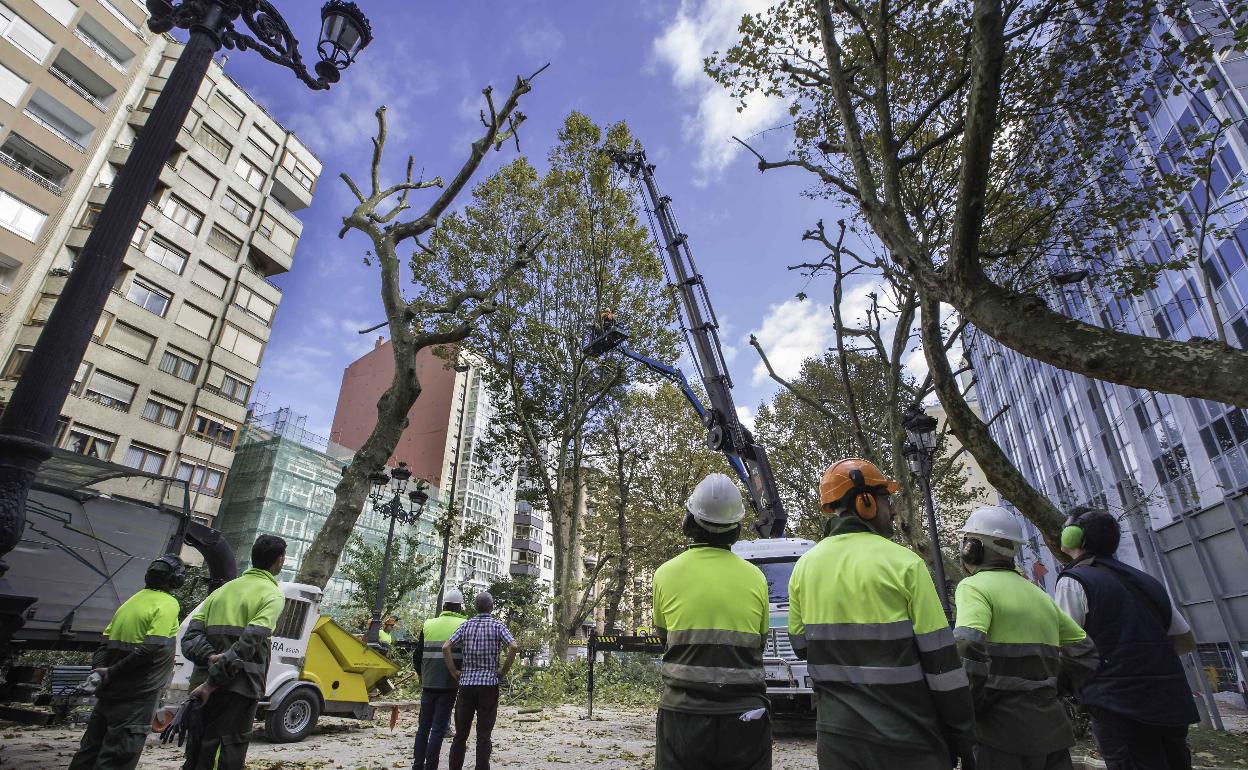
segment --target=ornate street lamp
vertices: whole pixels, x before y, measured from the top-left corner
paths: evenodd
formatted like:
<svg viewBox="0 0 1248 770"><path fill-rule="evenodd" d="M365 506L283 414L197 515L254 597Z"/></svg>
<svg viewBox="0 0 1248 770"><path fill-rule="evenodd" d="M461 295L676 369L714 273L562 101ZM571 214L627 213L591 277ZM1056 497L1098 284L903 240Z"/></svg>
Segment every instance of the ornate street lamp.
<svg viewBox="0 0 1248 770"><path fill-rule="evenodd" d="M938 594L947 617L951 612L935 514L933 496L930 483L936 440L937 419L925 413L920 404L914 403L904 412L902 423L907 435L907 441L903 446L902 451L914 479L924 494L932 562Z"/></svg>
<svg viewBox="0 0 1248 770"><path fill-rule="evenodd" d="M64 286L0 420L0 558L13 549L24 531L26 498L39 466L51 455L51 441L60 412L133 235L216 52L222 48L251 50L291 71L313 90L326 90L372 39L370 24L354 3L331 0L322 8L322 35L317 48L321 58L314 77L303 63L297 41L285 20L268 0L183 0L175 5L171 0L147 0L149 29L160 35L176 27L189 30L189 39L147 119ZM0 576L6 567L0 560Z"/></svg>
<svg viewBox="0 0 1248 770"><path fill-rule="evenodd" d="M428 500L428 495L424 492L425 482L417 480L416 488L407 493L408 506L404 508L402 498L412 474L406 463L401 462L389 474L383 469L379 469L368 476L372 487L369 496L375 510L390 520L375 602L367 633L366 641L371 644L378 644L392 543L396 522L411 524L417 522ZM389 500L385 499L388 493L392 495Z"/></svg>

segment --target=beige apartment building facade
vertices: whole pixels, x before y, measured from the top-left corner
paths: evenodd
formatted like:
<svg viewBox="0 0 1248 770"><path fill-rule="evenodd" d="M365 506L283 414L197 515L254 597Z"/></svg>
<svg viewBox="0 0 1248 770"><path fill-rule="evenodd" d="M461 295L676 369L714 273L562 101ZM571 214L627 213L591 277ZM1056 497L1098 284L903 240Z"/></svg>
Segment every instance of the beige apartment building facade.
<svg viewBox="0 0 1248 770"><path fill-rule="evenodd" d="M309 206L321 166L315 156L213 63L141 221L62 413L55 444L63 449L188 481L196 519L213 522L282 292L268 280L290 269L302 226L293 213ZM131 148L182 48L172 37L145 34L147 47L134 81L110 124L102 125L61 215L42 244L38 241L13 282L0 331L0 403L8 397ZM137 28L146 14L135 0L112 0L112 7L130 17ZM98 3L84 0L74 19L95 18ZM9 191L10 175L0 176L0 189ZM12 134L6 124L0 142Z"/></svg>

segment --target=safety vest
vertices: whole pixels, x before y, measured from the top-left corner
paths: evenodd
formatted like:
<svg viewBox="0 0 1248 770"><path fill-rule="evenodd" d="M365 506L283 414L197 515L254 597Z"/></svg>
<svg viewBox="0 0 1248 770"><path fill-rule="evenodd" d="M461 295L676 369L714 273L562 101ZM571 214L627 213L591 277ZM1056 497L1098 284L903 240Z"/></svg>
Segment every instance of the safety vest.
<svg viewBox="0 0 1248 770"><path fill-rule="evenodd" d="M382 628L378 632L378 636L379 642L385 645L391 645L393 642L393 635Z"/></svg>
<svg viewBox="0 0 1248 770"><path fill-rule="evenodd" d="M724 548L695 545L659 567L653 578L653 624L667 640L661 672L664 685L659 704L660 708L679 712L713 714L738 713L768 705L762 656L769 620L767 580L758 568Z"/></svg>
<svg viewBox="0 0 1248 770"><path fill-rule="evenodd" d="M977 741L1002 751L1022 755L1048 754L1073 745L1075 740L1058 695L1059 676L1066 674L1072 682L1080 681L1095 670L1097 663L1095 646L1080 627L1054 603L1048 595L1012 568L989 568L962 580L956 590L957 620L954 633L971 683L977 714Z"/></svg>
<svg viewBox="0 0 1248 770"><path fill-rule="evenodd" d="M972 739L974 714L967 679L933 582L922 559L913 552L871 531L864 521L843 516L830 522L828 536L800 557L791 574L788 628L794 650L805 650L817 699L817 731L913 750L945 751L946 738Z"/></svg>
<svg viewBox="0 0 1248 770"><path fill-rule="evenodd" d="M425 622L422 629L422 643L415 653L418 660L413 662L419 666L422 689L445 690L456 689L457 683L450 673L443 658L442 646L466 620L463 614L444 610L440 615ZM462 670L463 653L461 648L453 648L452 658L457 666Z"/></svg>
<svg viewBox="0 0 1248 770"><path fill-rule="evenodd" d="M211 593L193 616L182 641L182 653L196 665L190 680L192 688L205 680L217 687L257 699L264 695L266 675L271 653L271 636L285 603L285 599L273 575L265 569L251 568ZM209 668L208 656L223 652L223 658Z"/></svg>
<svg viewBox="0 0 1248 770"><path fill-rule="evenodd" d="M175 663L174 646L179 624L179 605L177 600L167 592L145 588L133 595L118 608L104 632L104 640L93 657L92 667L109 669L108 679L96 690L100 700L131 700L149 696L160 691L169 681Z"/></svg>

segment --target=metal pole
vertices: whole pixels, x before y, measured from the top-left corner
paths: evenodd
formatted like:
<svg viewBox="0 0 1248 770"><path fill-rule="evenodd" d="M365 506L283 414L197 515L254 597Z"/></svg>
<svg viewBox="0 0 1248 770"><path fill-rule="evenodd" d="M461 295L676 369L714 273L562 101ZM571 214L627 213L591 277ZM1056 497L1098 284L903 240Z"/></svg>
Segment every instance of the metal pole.
<svg viewBox="0 0 1248 770"><path fill-rule="evenodd" d="M951 620L951 608L947 592L947 586L943 563L943 556L940 549L934 506L934 501L931 489L929 476L931 471L930 460L925 460L923 465L924 473L918 475L925 497L926 505L926 516L928 526L933 568L938 595L947 618Z"/></svg>
<svg viewBox="0 0 1248 770"><path fill-rule="evenodd" d="M192 28L190 37L129 155L41 333L0 422L0 557L12 550L24 530L26 498L39 466L51 455L51 441L60 412L136 228L217 50L221 47L220 34L228 20L220 2L206 2L202 21ZM6 569L0 561L0 575Z"/></svg>
<svg viewBox="0 0 1248 770"><path fill-rule="evenodd" d="M399 505L401 505L397 492L388 504L386 513L390 519L389 526L375 601L374 608L367 635L367 642L371 644L379 643L379 634L390 556L391 547Z"/></svg>
<svg viewBox="0 0 1248 770"><path fill-rule="evenodd" d="M446 527L443 533L442 551L439 571L438 592L433 612L438 613L442 607L445 590L445 583L448 566L451 529L455 522L451 515L454 509L457 484L459 475L464 421L466 413L466 402L470 375L470 371L463 372L464 382L458 419L455 448L455 458L452 464L452 473L450 485Z"/></svg>

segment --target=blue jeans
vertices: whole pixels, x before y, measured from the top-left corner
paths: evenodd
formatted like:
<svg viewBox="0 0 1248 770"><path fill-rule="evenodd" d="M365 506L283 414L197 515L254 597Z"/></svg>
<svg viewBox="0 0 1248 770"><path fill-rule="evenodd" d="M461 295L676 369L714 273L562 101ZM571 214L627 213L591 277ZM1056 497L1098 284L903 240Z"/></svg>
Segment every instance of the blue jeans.
<svg viewBox="0 0 1248 770"><path fill-rule="evenodd" d="M422 689L419 713L418 729L415 736L413 770L438 770L441 745L446 734L456 696L456 690Z"/></svg>

